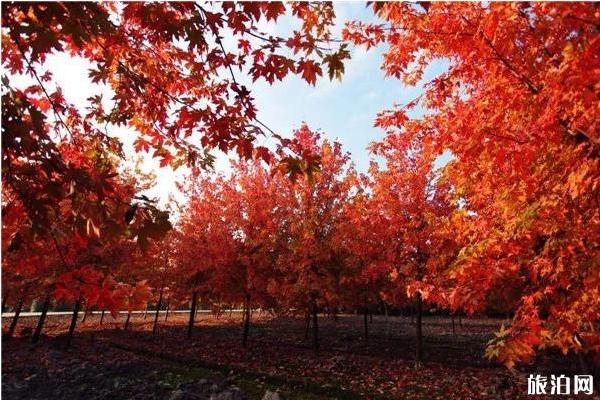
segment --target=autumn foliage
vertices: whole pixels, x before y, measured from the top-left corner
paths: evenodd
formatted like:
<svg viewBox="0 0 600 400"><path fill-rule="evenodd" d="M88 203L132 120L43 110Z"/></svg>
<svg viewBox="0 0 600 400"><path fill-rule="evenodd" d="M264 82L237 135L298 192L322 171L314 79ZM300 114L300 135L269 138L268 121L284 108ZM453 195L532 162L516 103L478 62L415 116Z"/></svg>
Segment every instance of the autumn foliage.
<svg viewBox="0 0 600 400"><path fill-rule="evenodd" d="M417 6L408 3L375 5L375 11L385 22L373 25L350 23L344 33L347 39L361 45L373 46L386 41L390 46L384 57L383 68L386 74L399 78L410 84L416 83L432 60L441 58L451 60L448 70L427 84L423 97L401 107L382 112L375 123L390 132L385 142L405 149L418 139L429 158L450 150L454 159L442 169L458 208L454 221L460 248L456 258L448 267L454 286L451 296L470 313L486 308L485 296L494 288L507 282L517 282L521 293L512 324L489 346L488 355L499 357L510 366L516 360L529 360L537 348L556 347L586 352L591 346L598 351L598 337L592 326L598 321L600 276L598 253L600 180L599 169L598 83L599 61L598 8L589 4L520 3L504 4L453 4L425 2ZM408 119L407 111L420 104L431 110L425 118Z"/></svg>
<svg viewBox="0 0 600 400"><path fill-rule="evenodd" d="M492 309L510 313L511 319L488 344L486 355L512 367L551 347L592 357L600 364L600 250L600 34L600 10L593 3L375 3L370 6L380 22L347 21L340 41L331 34L335 16L332 4L298 2L136 3L18 3L2 5L2 84L2 303L18 309L36 299L45 305L62 301L80 307L112 312L139 310L149 304L191 305L188 334L193 335L196 308L207 304L217 313L235 304L244 307L243 346L248 345L253 307L300 315L312 326L314 349L318 350L318 311L357 310L366 313L373 304L393 308L417 307L417 363L423 360L421 317L423 310L435 307L453 313L483 313ZM341 79L351 46L385 46L382 72L409 85L419 85L427 68L438 59L448 61L448 69L424 85L423 94L407 104L381 111L374 121L387 135L368 149L377 159L364 174L356 171L341 144L302 123L289 137L274 132L258 118L251 89L241 82L263 80L273 85L292 74L315 86L321 76ZM152 182L125 167L121 141L106 130L130 127L136 151L157 158L163 168L189 167L189 179L181 185L186 203L170 206L171 215L142 193ZM112 98L90 97L86 111L66 101L44 61L58 51L90 61L90 79L111 88ZM293 17L298 29L286 37L264 35L258 24L272 24L285 15ZM214 149L236 154L229 174L212 171ZM10 79L23 74L33 82L23 90ZM260 135L276 139L274 147L256 145Z"/></svg>

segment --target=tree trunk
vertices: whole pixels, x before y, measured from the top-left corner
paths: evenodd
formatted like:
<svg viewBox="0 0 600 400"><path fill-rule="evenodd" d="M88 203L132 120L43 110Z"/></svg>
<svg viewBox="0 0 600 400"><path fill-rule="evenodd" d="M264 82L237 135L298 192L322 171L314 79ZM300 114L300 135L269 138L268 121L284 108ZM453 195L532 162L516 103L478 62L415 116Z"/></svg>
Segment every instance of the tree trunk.
<svg viewBox="0 0 600 400"><path fill-rule="evenodd" d="M130 323L130 319L132 311L130 310L128 310L127 317L125 322L124 329L125 331L128 330L129 325Z"/></svg>
<svg viewBox="0 0 600 400"><path fill-rule="evenodd" d="M195 320L196 309L197 301L197 292L195 291L194 290L193 294L190 312L189 319L187 337L189 340L192 336L192 332Z"/></svg>
<svg viewBox="0 0 600 400"><path fill-rule="evenodd" d="M318 330L318 324L317 307L316 300L313 296L312 307L312 314L313 336L313 347L315 355L316 356L318 356L319 345Z"/></svg>
<svg viewBox="0 0 600 400"><path fill-rule="evenodd" d="M458 314L459 325L462 330L463 327L462 318L462 314L460 311Z"/></svg>
<svg viewBox="0 0 600 400"><path fill-rule="evenodd" d="M166 322L168 318L170 306L170 300L169 300L166 306L165 321Z"/></svg>
<svg viewBox="0 0 600 400"><path fill-rule="evenodd" d="M88 316L91 312L89 308L89 305L86 305L81 322L84 323L86 320Z"/></svg>
<svg viewBox="0 0 600 400"><path fill-rule="evenodd" d="M414 325L415 310L414 305L415 304L412 304L409 306L410 310L410 324L413 325Z"/></svg>
<svg viewBox="0 0 600 400"><path fill-rule="evenodd" d="M422 300L421 293L417 291L416 300L416 337L417 341L416 350L416 366L417 368L421 366L423 355L423 349L422 326Z"/></svg>
<svg viewBox="0 0 600 400"><path fill-rule="evenodd" d="M250 321L251 314L250 313L250 295L248 294L246 295L245 310L245 314L243 331L243 335L242 344L245 349L247 346L247 341L249 333Z"/></svg>
<svg viewBox="0 0 600 400"><path fill-rule="evenodd" d="M574 337L581 345L582 349L577 354L579 365L581 372L585 375L592 375L596 372L593 361L590 362L589 357L590 353L588 344L585 339L582 338L580 334L577 331L574 335ZM600 384L597 379L593 382L593 386L600 391Z"/></svg>
<svg viewBox="0 0 600 400"><path fill-rule="evenodd" d="M42 312L39 319L34 333L32 337L32 343L37 343L39 340L47 314L50 304L50 298L46 297L43 304L42 311Z"/></svg>
<svg viewBox="0 0 600 400"><path fill-rule="evenodd" d="M7 293L6 295L2 297L2 307L0 311L3 312L6 308L7 301L10 293Z"/></svg>
<svg viewBox="0 0 600 400"><path fill-rule="evenodd" d="M98 324L102 325L103 323L104 318L105 314L105 310L102 310L101 314L100 323Z"/></svg>
<svg viewBox="0 0 600 400"><path fill-rule="evenodd" d="M160 291L159 298L156 310L153 326L153 331L152 329L153 334L156 334L156 332L158 324L158 320L160 309L162 305L163 290L161 287Z"/></svg>
<svg viewBox="0 0 600 400"><path fill-rule="evenodd" d="M385 316L385 326L386 338L389 337L389 320L388 309L386 303L384 302L383 304Z"/></svg>
<svg viewBox="0 0 600 400"><path fill-rule="evenodd" d="M451 314L452 330L454 336L456 335L455 322L455 318L454 314Z"/></svg>
<svg viewBox="0 0 600 400"><path fill-rule="evenodd" d="M145 311L144 310L144 315L143 319L146 320L148 312L148 308L149 306L150 305L146 304Z"/></svg>
<svg viewBox="0 0 600 400"><path fill-rule="evenodd" d="M368 340L368 308L365 304L364 309L363 315L364 317L364 339L367 340Z"/></svg>
<svg viewBox="0 0 600 400"><path fill-rule="evenodd" d="M74 305L71 322L68 331L67 338L66 347L69 347L71 342L76 325L78 317L78 315L81 305L81 301L79 298L75 303Z"/></svg>
<svg viewBox="0 0 600 400"><path fill-rule="evenodd" d="M14 315L9 328L6 334L6 340L10 340L14 333L23 304L23 300L21 299L15 308L14 313Z"/></svg>
<svg viewBox="0 0 600 400"><path fill-rule="evenodd" d="M310 308L307 308L305 316L305 340L309 339L310 335L310 327L311 313Z"/></svg>

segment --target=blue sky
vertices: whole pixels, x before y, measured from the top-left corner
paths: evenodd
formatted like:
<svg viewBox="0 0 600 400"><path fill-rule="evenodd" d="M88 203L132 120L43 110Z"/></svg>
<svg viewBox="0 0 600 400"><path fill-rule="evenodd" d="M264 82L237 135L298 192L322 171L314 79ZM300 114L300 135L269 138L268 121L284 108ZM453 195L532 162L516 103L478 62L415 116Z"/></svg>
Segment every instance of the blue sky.
<svg viewBox="0 0 600 400"><path fill-rule="evenodd" d="M368 144L383 137L383 131L372 126L378 112L390 108L395 104L405 104L422 93L422 86L406 87L396 78L386 78L380 67L384 48L366 50L359 48L350 48L352 59L347 61L342 81L331 81L326 77L319 79L314 87L295 76L290 76L283 81L270 85L263 81L248 84L255 99L261 121L283 136L288 136L305 121L314 130L320 130L325 137L339 140L345 150L351 153L352 160L359 171L365 171L371 159L366 149ZM81 107L85 107L87 97L103 92L106 98L111 98L111 90L91 83L88 77L89 62L82 59L73 59L63 54L50 56L46 65L53 73L67 100ZM186 171L183 167L174 172L167 168L159 168L157 160L144 155L142 166L143 172L153 172L157 177L155 186L147 194L166 203L171 194L181 201L184 197L176 191L175 181L185 179ZM366 8L364 2L335 2L336 25L332 31L338 38L344 21L358 19L364 21L377 21L370 8ZM285 35L298 26L298 21L288 17L282 17L275 26L271 23L260 27L271 34ZM133 158L138 157L133 150L132 143L136 134L125 128L109 127L109 132L123 139L125 151ZM448 64L438 61L427 70L422 82L427 82L445 69ZM217 152L216 170L226 172L229 168L228 156ZM30 78L15 77L12 84L24 86L32 83ZM413 109L411 116L417 117L423 110ZM236 43L224 37L224 45ZM270 144L260 137L258 144ZM243 77L238 76L245 83L249 81Z"/></svg>
<svg viewBox="0 0 600 400"><path fill-rule="evenodd" d="M309 85L296 76L291 76L272 86L264 82L257 82L252 85L254 95L259 111L259 118L278 133L287 135L305 121L312 129L320 129L325 137L339 140L345 150L350 152L354 163L359 171L366 171L370 158L366 150L368 144L385 136L382 130L373 127L374 120L378 112L390 108L395 104L405 104L422 93L422 86L406 87L401 81L391 77L387 78L381 69L382 55L386 48L381 46L367 51L362 48L351 48L352 59L346 62L343 81L330 81L326 76L319 79L314 87ZM364 2L334 2L337 19L334 34L339 36L344 20L378 21L370 8L366 8ZM427 82L446 69L447 63L438 62L429 67L422 81ZM273 33L286 34L290 21L282 19ZM416 108L410 115L414 117L421 115L423 110Z"/></svg>
<svg viewBox="0 0 600 400"><path fill-rule="evenodd" d="M361 49L354 49L352 60L348 62L343 80L331 82L326 78L321 78L313 88L296 77L290 78L283 82L272 86L260 83L253 86L260 119L277 132L286 134L305 121L312 129L320 129L325 137L340 140L344 149L352 154L352 159L360 172L368 168L369 156L365 148L373 141L380 140L384 135L383 130L373 127L374 120L378 112L390 108L395 104L405 104L417 97L422 91L422 87L406 87L396 78L386 78L380 68L382 49L371 50L367 53ZM442 71L445 65L440 63L429 68L424 80L428 80ZM422 113L422 109L417 109L410 114L415 117Z"/></svg>

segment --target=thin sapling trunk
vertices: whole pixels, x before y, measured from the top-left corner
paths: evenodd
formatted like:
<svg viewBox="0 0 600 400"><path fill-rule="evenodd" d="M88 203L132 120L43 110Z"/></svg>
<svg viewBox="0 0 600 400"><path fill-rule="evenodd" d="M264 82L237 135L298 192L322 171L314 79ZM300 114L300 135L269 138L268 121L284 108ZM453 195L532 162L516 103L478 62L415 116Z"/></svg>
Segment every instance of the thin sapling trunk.
<svg viewBox="0 0 600 400"><path fill-rule="evenodd" d="M416 338L417 342L416 349L416 366L418 369L421 365L423 357L423 348L422 325L422 297L420 292L417 292L416 299Z"/></svg>
<svg viewBox="0 0 600 400"><path fill-rule="evenodd" d="M130 323L130 319L132 311L130 310L128 310L126 321L125 320L124 330L128 330L129 325Z"/></svg>
<svg viewBox="0 0 600 400"><path fill-rule="evenodd" d="M363 317L364 315L364 339L367 340L368 340L368 314L368 309L366 305L364 307Z"/></svg>
<svg viewBox="0 0 600 400"><path fill-rule="evenodd" d="M14 315L8 330L6 334L6 340L10 340L12 337L16 328L19 317L20 314L22 309L23 304L23 300L22 298L16 306L14 311Z"/></svg>
<svg viewBox="0 0 600 400"><path fill-rule="evenodd" d="M153 334L155 334L158 326L158 320L160 309L162 305L163 292L163 288L162 287L159 294L159 298L156 310L153 326Z"/></svg>
<svg viewBox="0 0 600 400"><path fill-rule="evenodd" d="M1 310L3 313L6 308L8 298L10 293L7 293L2 299L2 306Z"/></svg>
<svg viewBox="0 0 600 400"><path fill-rule="evenodd" d="M32 337L32 343L37 343L41 334L44 325L48 310L50 306L50 300L49 296L47 296L44 301L42 308L42 311L37 324L36 328Z"/></svg>
<svg viewBox="0 0 600 400"><path fill-rule="evenodd" d="M318 356L319 345L318 330L318 321L317 308L316 299L313 298L312 307L312 311L313 339L313 348L315 356Z"/></svg>
<svg viewBox="0 0 600 400"><path fill-rule="evenodd" d="M247 346L247 342L249 333L250 323L251 314L250 313L250 296L248 293L246 296L244 315L244 321L243 332L242 345L245 349Z"/></svg>
<svg viewBox="0 0 600 400"><path fill-rule="evenodd" d="M455 318L454 314L451 314L451 318L452 328L453 336L457 335L456 334L455 323Z"/></svg>
<svg viewBox="0 0 600 400"><path fill-rule="evenodd" d="M81 306L81 298L77 299L74 305L71 322L68 331L67 338L66 347L69 347L71 342L76 325L80 308Z"/></svg>
<svg viewBox="0 0 600 400"><path fill-rule="evenodd" d="M307 308L305 316L305 340L309 339L310 335L310 326L311 316L311 312L310 308Z"/></svg>
<svg viewBox="0 0 600 400"><path fill-rule="evenodd" d="M196 309L197 303L197 293L195 290L193 293L191 306L188 325L187 337L189 340L192 336L192 332L195 320Z"/></svg>

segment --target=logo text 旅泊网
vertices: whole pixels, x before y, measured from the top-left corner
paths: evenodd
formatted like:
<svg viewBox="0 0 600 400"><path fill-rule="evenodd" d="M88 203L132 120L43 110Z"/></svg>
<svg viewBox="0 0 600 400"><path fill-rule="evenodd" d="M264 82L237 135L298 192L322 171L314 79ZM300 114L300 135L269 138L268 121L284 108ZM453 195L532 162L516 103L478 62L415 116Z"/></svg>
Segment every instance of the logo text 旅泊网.
<svg viewBox="0 0 600 400"><path fill-rule="evenodd" d="M549 380L547 376L530 374L527 380L527 395L544 395L548 394L553 395L577 395L582 394L589 395L593 394L593 375L576 375L572 378L564 375L565 374L557 375L551 374Z"/></svg>

